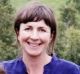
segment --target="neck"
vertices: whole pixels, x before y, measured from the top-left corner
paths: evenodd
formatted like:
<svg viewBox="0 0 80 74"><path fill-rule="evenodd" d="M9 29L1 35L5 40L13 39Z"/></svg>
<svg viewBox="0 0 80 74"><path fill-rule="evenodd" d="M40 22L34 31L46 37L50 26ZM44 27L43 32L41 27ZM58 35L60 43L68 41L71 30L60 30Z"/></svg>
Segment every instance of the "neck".
<svg viewBox="0 0 80 74"><path fill-rule="evenodd" d="M24 53L23 58L23 62L24 62L26 66L29 71L33 70L33 71L38 69L42 69L44 66L44 65L48 64L51 60L51 58L46 52L45 54L34 57L35 56L28 56L27 54L25 55Z"/></svg>

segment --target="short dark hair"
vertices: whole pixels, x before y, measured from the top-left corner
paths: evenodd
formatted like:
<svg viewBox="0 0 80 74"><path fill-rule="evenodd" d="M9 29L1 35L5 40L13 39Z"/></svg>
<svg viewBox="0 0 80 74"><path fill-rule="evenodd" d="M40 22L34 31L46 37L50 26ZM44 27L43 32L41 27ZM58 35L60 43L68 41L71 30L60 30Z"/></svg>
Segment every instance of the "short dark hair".
<svg viewBox="0 0 80 74"><path fill-rule="evenodd" d="M55 20L54 14L53 11L48 7L40 3L37 3L36 2L29 5L29 6L26 6L22 9L18 13L15 20L15 25L14 25L15 32L19 31L20 28L20 25L21 23L28 23L28 22L37 22L37 21L44 20L45 23L51 28L51 34L53 34L53 39L52 40L53 41L53 44L55 42L56 34L57 33L56 31L58 30L56 30L57 28L56 28L56 21ZM54 40L54 41L53 40Z"/></svg>

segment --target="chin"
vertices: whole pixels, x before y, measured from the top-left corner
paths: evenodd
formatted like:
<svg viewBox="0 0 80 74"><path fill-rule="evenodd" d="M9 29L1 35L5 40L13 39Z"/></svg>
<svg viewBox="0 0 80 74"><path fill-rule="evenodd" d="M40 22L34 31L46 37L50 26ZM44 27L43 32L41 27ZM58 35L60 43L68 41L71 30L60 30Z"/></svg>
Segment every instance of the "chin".
<svg viewBox="0 0 80 74"><path fill-rule="evenodd" d="M28 56L36 57L42 55L42 54L44 51L40 49L38 50L31 50L23 49L23 54L27 55Z"/></svg>
<svg viewBox="0 0 80 74"><path fill-rule="evenodd" d="M27 55L33 57L37 57L41 55L41 52L29 52L31 53L27 52Z"/></svg>

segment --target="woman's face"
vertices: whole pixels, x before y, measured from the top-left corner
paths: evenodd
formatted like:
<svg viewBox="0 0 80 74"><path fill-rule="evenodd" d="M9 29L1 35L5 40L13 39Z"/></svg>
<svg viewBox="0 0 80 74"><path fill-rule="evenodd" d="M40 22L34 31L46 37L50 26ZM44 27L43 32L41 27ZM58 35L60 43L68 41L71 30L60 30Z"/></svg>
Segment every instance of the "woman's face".
<svg viewBox="0 0 80 74"><path fill-rule="evenodd" d="M23 54L25 53L31 56L37 56L41 54L46 53L47 47L48 49L49 43L50 43L52 38L51 35L51 30L49 26L48 27L42 19L41 21L35 22L29 22L25 24L22 23L20 26L19 34L18 35L18 39L20 44L22 48Z"/></svg>

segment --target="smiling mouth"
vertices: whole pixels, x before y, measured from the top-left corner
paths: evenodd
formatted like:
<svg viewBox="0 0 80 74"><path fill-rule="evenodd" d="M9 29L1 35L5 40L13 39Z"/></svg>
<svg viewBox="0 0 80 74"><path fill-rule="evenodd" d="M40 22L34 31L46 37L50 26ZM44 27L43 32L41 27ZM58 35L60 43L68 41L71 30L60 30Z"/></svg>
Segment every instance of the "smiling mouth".
<svg viewBox="0 0 80 74"><path fill-rule="evenodd" d="M43 43L37 43L27 42L30 46L35 47L39 46Z"/></svg>

